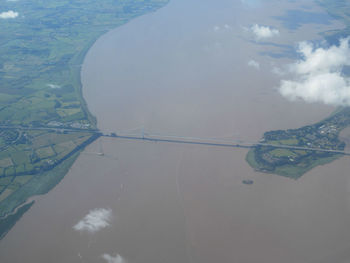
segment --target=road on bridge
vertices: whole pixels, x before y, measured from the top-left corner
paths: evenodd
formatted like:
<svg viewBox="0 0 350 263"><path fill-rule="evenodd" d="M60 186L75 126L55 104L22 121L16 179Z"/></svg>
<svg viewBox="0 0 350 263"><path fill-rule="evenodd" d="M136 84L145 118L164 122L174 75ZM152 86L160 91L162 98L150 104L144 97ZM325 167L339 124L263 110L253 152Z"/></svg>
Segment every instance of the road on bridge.
<svg viewBox="0 0 350 263"><path fill-rule="evenodd" d="M159 142L178 143L189 144L202 145L223 147L244 148L253 148L259 146L271 147L284 149L301 150L311 151L326 152L345 155L350 155L350 152L345 151L328 149L307 147L287 145L282 145L262 143L247 142L243 141L225 140L213 138L187 137L170 135L154 134L142 133L142 135L132 134L121 134L113 133L111 134L102 134L102 136L107 137L131 140L139 140Z"/></svg>
<svg viewBox="0 0 350 263"><path fill-rule="evenodd" d="M190 137L150 133L145 133L143 128L141 134L124 133L117 133L105 134L97 129L84 129L76 128L54 127L34 127L20 126L4 125L0 125L0 129L34 130L42 130L60 132L84 132L97 133L104 137L108 137L112 138L134 140L139 140L159 142L177 143L190 144L212 146L222 147L243 148L253 148L259 146L271 147L284 149L301 150L311 151L326 152L345 155L350 155L350 152L345 151L328 149L307 147L300 146L286 145L282 145L262 143L257 143L238 140L226 140L214 138L210 138Z"/></svg>

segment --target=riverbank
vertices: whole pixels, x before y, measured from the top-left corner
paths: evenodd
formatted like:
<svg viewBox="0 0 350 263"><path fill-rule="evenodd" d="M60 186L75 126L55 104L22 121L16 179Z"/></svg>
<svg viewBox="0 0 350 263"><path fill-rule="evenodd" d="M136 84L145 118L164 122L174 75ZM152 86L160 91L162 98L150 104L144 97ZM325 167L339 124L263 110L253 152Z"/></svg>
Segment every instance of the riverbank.
<svg viewBox="0 0 350 263"><path fill-rule="evenodd" d="M45 196L40 198L0 243L0 262L103 262L114 257L133 263L170 263L253 262L272 263L319 262L337 255L340 263L347 260L348 253L337 253L350 242L348 226L350 212L348 204L349 162L343 158L322 167L317 167L298 180L290 180L284 177L257 173L243 160L248 150L223 147L150 141L134 141L103 137L93 144L75 161L64 180ZM308 24L290 33L275 16L286 16L286 10L300 10L321 13L321 9L311 1L261 1L262 7L248 7L242 1L176 0L157 12L139 18L102 36L87 53L82 70L83 93L91 112L98 118L98 127L105 134L121 131L133 131L142 125L147 131L180 136L242 140L256 143L266 130L285 130L314 123L330 114L333 108L319 105L285 101L275 90L279 77L271 73L272 64L278 68L288 62L288 58L277 58L261 53L268 51L279 54L298 41L317 39L319 32L337 25ZM258 44L250 39L242 28L257 23L280 29L280 36L273 39L273 43ZM79 230L73 226L82 224L92 211L108 210L111 216L104 228L92 233L87 228ZM247 65L252 58L260 64L260 71ZM90 154L99 152L102 147L104 155ZM244 184L253 181L252 185Z"/></svg>
<svg viewBox="0 0 350 263"><path fill-rule="evenodd" d="M14 224L5 223L6 215L12 212L28 198L35 195L47 193L62 179L83 149L97 138L93 134L96 127L96 119L90 112L82 95L81 75L81 66L87 52L99 37L114 28L124 24L136 17L154 11L167 4L168 0L158 0L134 2L128 1L113 3L106 1L95 1L64 3L51 0L44 3L33 2L25 5L21 2L8 1L1 7L15 10L21 15L14 19L5 20L0 32L6 41L2 45L0 56L5 61L0 80L0 124L8 126L19 126L28 127L25 131L18 129L0 129L0 213L3 218L0 222L0 226L10 227ZM59 132L60 128L81 129L81 133ZM11 218L18 220L19 215L15 214ZM31 129L40 127L45 129Z"/></svg>
<svg viewBox="0 0 350 263"><path fill-rule="evenodd" d="M295 179L299 178L304 174L319 165L323 165L333 161L344 155L340 154L345 148L345 143L339 139L340 132L350 125L350 108L346 107L341 109L337 109L331 116L315 124L309 125L296 129L270 131L265 133L262 139L260 140L261 144L248 152L246 159L249 164L257 171L276 174ZM278 149L272 145L282 146ZM315 149L312 151L307 149ZM286 148L282 148L284 145Z"/></svg>

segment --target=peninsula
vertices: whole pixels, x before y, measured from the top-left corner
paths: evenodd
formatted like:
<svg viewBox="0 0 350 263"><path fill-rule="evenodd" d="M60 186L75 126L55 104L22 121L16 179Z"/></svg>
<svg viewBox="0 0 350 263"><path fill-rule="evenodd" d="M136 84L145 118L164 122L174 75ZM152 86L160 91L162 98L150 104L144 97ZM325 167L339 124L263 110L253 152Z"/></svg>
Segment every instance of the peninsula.
<svg viewBox="0 0 350 263"><path fill-rule="evenodd" d="M338 110L329 117L322 121L312 125L308 125L297 129L279 130L266 132L258 145L248 152L246 159L251 166L258 171L262 172L273 173L295 179L297 179L315 166L324 164L332 161L343 155L339 152L344 152L345 144L339 138L339 134L342 130L350 125L350 107L346 107Z"/></svg>

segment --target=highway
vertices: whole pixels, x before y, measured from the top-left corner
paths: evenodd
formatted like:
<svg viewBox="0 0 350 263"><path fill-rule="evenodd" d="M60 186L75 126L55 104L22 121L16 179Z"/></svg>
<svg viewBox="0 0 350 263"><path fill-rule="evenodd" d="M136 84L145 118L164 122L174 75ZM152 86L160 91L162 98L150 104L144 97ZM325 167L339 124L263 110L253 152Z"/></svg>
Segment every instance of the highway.
<svg viewBox="0 0 350 263"><path fill-rule="evenodd" d="M239 140L227 140L215 138L188 137L184 136L169 135L158 133L145 133L143 128L140 133L119 133L105 134L100 131L96 129L64 128L66 127L30 127L20 126L4 125L0 125L0 129L30 130L41 130L59 132L89 132L93 134L97 133L104 137L108 137L110 138L143 141L163 142L172 143L176 143L211 146L221 147L242 148L253 148L259 146L271 147L285 149L324 152L346 155L350 155L350 152L339 150L335 150L319 148L305 147L301 146L285 145L270 144L264 143L243 141Z"/></svg>
<svg viewBox="0 0 350 263"><path fill-rule="evenodd" d="M244 148L253 148L259 146L271 147L284 149L299 150L313 151L322 152L326 152L345 155L350 155L350 152L339 150L332 150L328 149L307 147L287 145L282 145L250 142L244 141L226 140L214 138L210 138L190 137L169 135L159 134L147 134L145 133L141 135L135 134L116 134L114 135L104 134L101 136L114 138L118 139L135 140L141 141L139 140L158 142L177 143L188 144L201 145L221 147Z"/></svg>
<svg viewBox="0 0 350 263"><path fill-rule="evenodd" d="M95 129L90 129L76 128L58 127L53 127L49 126L45 127L34 127L15 125L0 125L0 129L15 130L41 130L46 131L65 132L85 132L96 133L100 132L99 130Z"/></svg>

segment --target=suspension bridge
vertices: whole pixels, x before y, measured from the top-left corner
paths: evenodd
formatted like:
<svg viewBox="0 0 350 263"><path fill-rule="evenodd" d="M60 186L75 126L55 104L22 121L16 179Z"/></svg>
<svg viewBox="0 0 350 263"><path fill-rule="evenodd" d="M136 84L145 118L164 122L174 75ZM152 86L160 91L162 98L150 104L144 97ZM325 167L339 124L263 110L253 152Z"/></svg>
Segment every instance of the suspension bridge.
<svg viewBox="0 0 350 263"><path fill-rule="evenodd" d="M88 132L100 135L100 136L118 139L143 141L160 142L170 143L187 144L221 147L242 148L254 148L260 146L272 147L276 148L296 150L303 150L310 151L325 152L346 155L350 155L350 152L341 150L337 150L299 146L276 144L270 144L262 142L252 142L240 140L234 140L233 137L229 138L211 138L199 137L181 136L159 133L145 131L144 127L122 131L114 132L109 134L100 132L99 130L72 128L36 127L29 127L6 125L0 125L0 129L32 130L46 130L60 132ZM101 142L99 142L99 148L98 152L88 153L85 154L92 154L101 156L105 156Z"/></svg>
<svg viewBox="0 0 350 263"><path fill-rule="evenodd" d="M312 151L333 153L338 154L346 155L350 155L350 152L339 150L335 150L329 149L298 146L288 145L271 144L260 142L253 142L223 138L213 138L197 137L181 136L166 134L150 132L146 132L143 127L142 128L123 131L106 134L101 133L101 137L106 137L118 139L131 140L141 141L160 142L169 143L186 144L199 145L219 147L242 148L254 148L260 146L279 148L283 149ZM104 155L103 150L101 145L99 155Z"/></svg>

